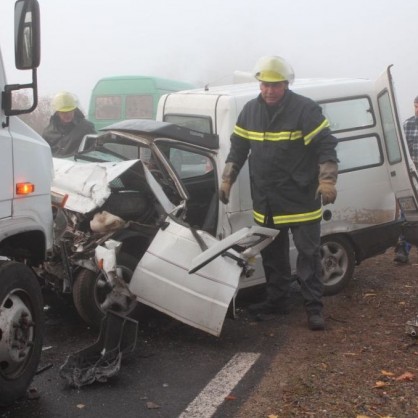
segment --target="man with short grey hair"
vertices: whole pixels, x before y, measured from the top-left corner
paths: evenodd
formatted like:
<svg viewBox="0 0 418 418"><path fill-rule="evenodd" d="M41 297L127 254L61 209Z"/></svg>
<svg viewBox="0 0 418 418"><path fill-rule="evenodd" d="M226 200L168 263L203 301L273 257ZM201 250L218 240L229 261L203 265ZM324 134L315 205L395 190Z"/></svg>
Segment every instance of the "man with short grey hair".
<svg viewBox="0 0 418 418"><path fill-rule="evenodd" d="M411 117L405 120L403 126L407 142L410 155L414 163L416 168L418 169L418 95L414 100L414 116Z"/></svg>
<svg viewBox="0 0 418 418"><path fill-rule="evenodd" d="M407 142L408 149L412 160L417 170L418 170L418 96L416 96L414 100L414 115L404 121L403 126L404 131ZM408 263L409 259L409 253L411 248L411 244L405 240L405 236L401 235L395 248L395 254L394 261L398 263Z"/></svg>

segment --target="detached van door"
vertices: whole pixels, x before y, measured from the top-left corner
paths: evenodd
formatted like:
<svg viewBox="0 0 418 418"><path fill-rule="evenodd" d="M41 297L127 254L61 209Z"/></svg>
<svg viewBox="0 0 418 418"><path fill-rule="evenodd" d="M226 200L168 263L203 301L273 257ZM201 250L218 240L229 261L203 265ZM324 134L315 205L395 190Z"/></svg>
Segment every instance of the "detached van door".
<svg viewBox="0 0 418 418"><path fill-rule="evenodd" d="M244 228L221 241L204 231L195 231L168 218L165 226L160 229L134 271L129 287L131 292L136 296L137 300L181 321L216 336L220 335L228 308L239 287L239 282L243 269L244 258L231 248L235 245L246 248L243 253L247 258L251 258L272 241L277 234L277 230L257 226Z"/></svg>
<svg viewBox="0 0 418 418"><path fill-rule="evenodd" d="M418 222L418 194L417 190L418 180L415 168L412 165L404 137L403 132L403 128L399 119L398 112L394 95L394 90L392 82L392 77L389 66L386 71L377 79L375 84L385 147L387 152L389 176L393 191L407 221L414 222Z"/></svg>

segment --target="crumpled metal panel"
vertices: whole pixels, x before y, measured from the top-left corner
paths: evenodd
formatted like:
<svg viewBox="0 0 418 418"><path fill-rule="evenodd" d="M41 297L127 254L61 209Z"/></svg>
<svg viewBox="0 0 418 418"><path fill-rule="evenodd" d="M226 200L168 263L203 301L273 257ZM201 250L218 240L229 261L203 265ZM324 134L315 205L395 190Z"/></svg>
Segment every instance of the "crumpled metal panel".
<svg viewBox="0 0 418 418"><path fill-rule="evenodd" d="M68 198L65 204L65 208L83 214L102 206L111 193L109 183L118 177L140 160L133 160L120 162L92 163L78 162L69 160L54 158L54 177L51 190L62 195L67 194Z"/></svg>
<svg viewBox="0 0 418 418"><path fill-rule="evenodd" d="M66 380L72 386L79 388L85 385L91 384L96 381L102 383L118 373L120 369L123 354L133 351L135 347L137 338L137 330L138 322L132 319L118 314L112 311L108 311L102 322L98 340L92 345L67 357L66 361L60 368L59 375Z"/></svg>

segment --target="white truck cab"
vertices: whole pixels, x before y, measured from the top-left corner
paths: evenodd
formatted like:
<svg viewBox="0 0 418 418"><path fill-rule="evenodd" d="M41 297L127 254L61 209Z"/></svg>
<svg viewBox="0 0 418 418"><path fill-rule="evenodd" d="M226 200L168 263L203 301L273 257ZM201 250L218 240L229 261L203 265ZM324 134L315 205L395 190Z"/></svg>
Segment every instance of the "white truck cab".
<svg viewBox="0 0 418 418"><path fill-rule="evenodd" d="M417 189L418 179L416 170L410 159L398 117L390 70L390 66L377 80L351 79L296 80L291 89L318 102L330 123L332 132L338 139L337 151L339 160L338 195L336 203L323 207L322 234L322 259L325 294L336 294L351 280L355 266L365 259L376 255L395 245L403 224L400 218L401 207L408 225L413 227L418 220ZM258 82L250 82L167 94L160 99L156 120L174 123L203 132L218 135L219 146L212 156L212 162L219 183L229 149L231 134L238 116L245 103L259 94ZM220 240L243 227L254 224L247 162L232 188L229 205L219 204L216 219L216 235ZM255 274L242 280L241 288L264 282L264 275L260 262ZM297 252L292 247L291 256L294 272Z"/></svg>
<svg viewBox="0 0 418 418"><path fill-rule="evenodd" d="M37 0L18 0L15 5L15 63L17 69L32 70L32 82L28 84L7 84L3 62L0 54L0 81L1 99L0 122L0 170L2 182L0 189L0 405L5 405L24 395L37 369L42 347L43 323L43 303L40 285L32 267L37 266L45 260L47 250L52 246L52 216L50 191L53 169L50 147L39 135L21 121L16 115L32 112L37 106L37 93L36 72L40 59L40 39L39 6ZM24 88L33 93L32 105L26 109L18 109L13 107L13 93Z"/></svg>

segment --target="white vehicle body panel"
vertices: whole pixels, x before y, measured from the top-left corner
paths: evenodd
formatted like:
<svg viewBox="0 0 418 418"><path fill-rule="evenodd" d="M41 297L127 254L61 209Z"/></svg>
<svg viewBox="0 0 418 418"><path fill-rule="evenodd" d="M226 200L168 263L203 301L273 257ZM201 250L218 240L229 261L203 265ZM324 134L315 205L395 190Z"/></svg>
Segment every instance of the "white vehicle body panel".
<svg viewBox="0 0 418 418"><path fill-rule="evenodd" d="M209 248L204 254L190 229L171 221L168 226L164 230L160 229L157 235L138 264L130 283L130 291L136 295L138 300L185 323L217 336L220 334L227 311L231 301L238 289L242 269L235 260L228 257L216 257L239 240L250 236L254 233L261 234L263 229L268 244L278 231L262 228L252 231L248 229L239 232L235 236L220 242L209 234L202 231L197 232ZM200 265L205 265L194 274L189 274L189 270ZM240 255L234 251L228 250L238 257ZM206 264L207 259L213 260Z"/></svg>
<svg viewBox="0 0 418 418"><path fill-rule="evenodd" d="M50 147L41 137L18 118L12 115L9 119L9 126L0 128L1 151L0 158L0 169L3 187L0 188L0 239L20 232L41 231L45 237L47 248L52 246L52 219L50 189L53 175L53 168ZM35 187L35 191L29 195L21 196L16 194L16 183L32 183ZM2 112L2 121L6 119Z"/></svg>
<svg viewBox="0 0 418 418"><path fill-rule="evenodd" d="M74 161L64 159L54 158L54 166L55 174L52 187L52 191L60 194L67 194L68 198L66 204L66 208L83 214L101 206L110 195L109 183L138 162L138 160L133 160L116 163L78 163Z"/></svg>
<svg viewBox="0 0 418 418"><path fill-rule="evenodd" d="M12 144L12 140L9 128L2 128L0 131L0 138L2 150L0 154L0 161L2 184L5 185L9 185L9 187L0 187L0 219L11 216L13 192L13 173ZM4 86L6 83L5 75L3 69L3 62L0 54L0 86ZM6 117L3 112L0 112L0 121L1 125L6 124Z"/></svg>

